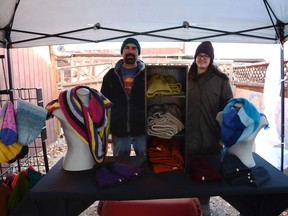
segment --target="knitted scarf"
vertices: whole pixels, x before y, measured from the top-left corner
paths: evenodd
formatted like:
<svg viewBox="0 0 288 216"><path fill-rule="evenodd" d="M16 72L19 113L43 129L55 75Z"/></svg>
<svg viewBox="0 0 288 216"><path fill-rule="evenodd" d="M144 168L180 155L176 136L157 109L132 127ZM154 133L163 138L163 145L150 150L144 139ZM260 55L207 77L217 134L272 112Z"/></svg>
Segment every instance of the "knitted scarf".
<svg viewBox="0 0 288 216"><path fill-rule="evenodd" d="M245 98L232 98L225 107L223 111L223 122L221 128L221 140L226 148L228 148L235 144L245 140L252 134L253 134L258 127L260 123L260 114L254 105ZM236 103L241 103L242 106L240 107L235 106Z"/></svg>
<svg viewBox="0 0 288 216"><path fill-rule="evenodd" d="M110 124L110 110L112 103L102 94L96 90L92 88L85 86L77 86L73 88L60 93L58 99L52 101L45 106L48 111L47 119L53 116L53 110L61 108L62 112L74 131L85 143L89 145L90 150L96 163L102 163L104 159L106 153L106 149L108 132ZM90 101L88 107L84 106L76 93L79 88L84 88L89 90L91 96Z"/></svg>

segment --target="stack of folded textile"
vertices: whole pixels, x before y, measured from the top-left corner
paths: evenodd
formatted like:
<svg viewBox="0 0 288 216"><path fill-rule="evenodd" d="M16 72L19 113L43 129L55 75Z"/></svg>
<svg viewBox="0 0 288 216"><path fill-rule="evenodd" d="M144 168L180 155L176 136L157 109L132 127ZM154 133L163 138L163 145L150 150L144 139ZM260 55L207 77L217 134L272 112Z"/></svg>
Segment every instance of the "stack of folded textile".
<svg viewBox="0 0 288 216"><path fill-rule="evenodd" d="M164 95L177 95L184 94L182 90L182 84L178 82L177 81L174 77L170 75L164 76L158 73L157 73L150 75L148 78L147 93L146 91L147 97L161 96Z"/></svg>
<svg viewBox="0 0 288 216"><path fill-rule="evenodd" d="M166 139L170 139L176 134L181 131L184 127L183 123L181 121L181 116L182 114L179 108L176 104L164 104L160 105L153 105L153 106L149 108L149 112L147 120L148 122L148 126L147 130L149 135L158 137Z"/></svg>
<svg viewBox="0 0 288 216"><path fill-rule="evenodd" d="M168 140L155 137L152 137L152 138L148 152L149 160L152 166L154 174L155 173L159 173L183 169L184 164L184 160L182 155L180 151L180 147L176 140L172 139Z"/></svg>

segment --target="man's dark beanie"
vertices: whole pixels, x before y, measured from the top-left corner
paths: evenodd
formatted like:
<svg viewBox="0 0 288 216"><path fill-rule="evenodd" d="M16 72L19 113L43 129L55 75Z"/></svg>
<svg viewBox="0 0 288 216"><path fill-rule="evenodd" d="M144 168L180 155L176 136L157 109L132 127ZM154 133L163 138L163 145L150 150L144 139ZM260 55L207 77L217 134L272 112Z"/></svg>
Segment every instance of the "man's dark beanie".
<svg viewBox="0 0 288 216"><path fill-rule="evenodd" d="M205 41L201 43L197 48L195 52L194 58L196 59L197 55L200 53L204 53L208 55L210 57L211 61L212 62L214 58L214 49L210 41Z"/></svg>
<svg viewBox="0 0 288 216"><path fill-rule="evenodd" d="M126 45L126 44L131 43L135 44L137 48L139 56L141 53L141 47L139 43L136 39L132 38L128 38L122 43L121 50L121 55L123 52L123 50Z"/></svg>

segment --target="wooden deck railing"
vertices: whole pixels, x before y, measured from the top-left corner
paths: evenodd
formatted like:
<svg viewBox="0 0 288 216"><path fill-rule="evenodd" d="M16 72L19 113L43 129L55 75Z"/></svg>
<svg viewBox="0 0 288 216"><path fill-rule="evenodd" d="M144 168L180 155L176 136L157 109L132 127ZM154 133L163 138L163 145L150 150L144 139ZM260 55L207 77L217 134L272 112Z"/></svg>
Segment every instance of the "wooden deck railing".
<svg viewBox="0 0 288 216"><path fill-rule="evenodd" d="M236 88L240 88L245 89L252 91L263 92L265 80L266 78L266 73L269 63L262 63L258 64L255 64L247 66L234 66L233 69L232 81L236 86ZM285 92L285 96L287 99L288 95L288 79L287 81L288 73L288 61L284 61L284 76L285 84L284 82Z"/></svg>

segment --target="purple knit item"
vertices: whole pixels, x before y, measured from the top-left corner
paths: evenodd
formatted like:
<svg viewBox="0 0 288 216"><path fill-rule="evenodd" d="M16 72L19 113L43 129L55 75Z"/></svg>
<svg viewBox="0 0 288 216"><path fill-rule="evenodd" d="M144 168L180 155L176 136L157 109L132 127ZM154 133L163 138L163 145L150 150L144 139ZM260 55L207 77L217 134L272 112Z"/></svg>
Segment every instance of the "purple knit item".
<svg viewBox="0 0 288 216"><path fill-rule="evenodd" d="M142 168L135 168L124 164L112 162L107 162L103 164L96 171L96 181L99 187L101 188L105 188L115 186L134 179L138 177L142 174L143 170Z"/></svg>
<svg viewBox="0 0 288 216"><path fill-rule="evenodd" d="M121 177L112 172L107 168L105 167L101 167L103 168L99 168L96 172L96 182L99 187L102 188L108 187L115 186L125 181L124 180L122 177Z"/></svg>
<svg viewBox="0 0 288 216"><path fill-rule="evenodd" d="M144 169L132 167L124 164L118 163L114 163L111 167L111 171L116 174L126 179L131 179L136 177L142 174L143 170Z"/></svg>

